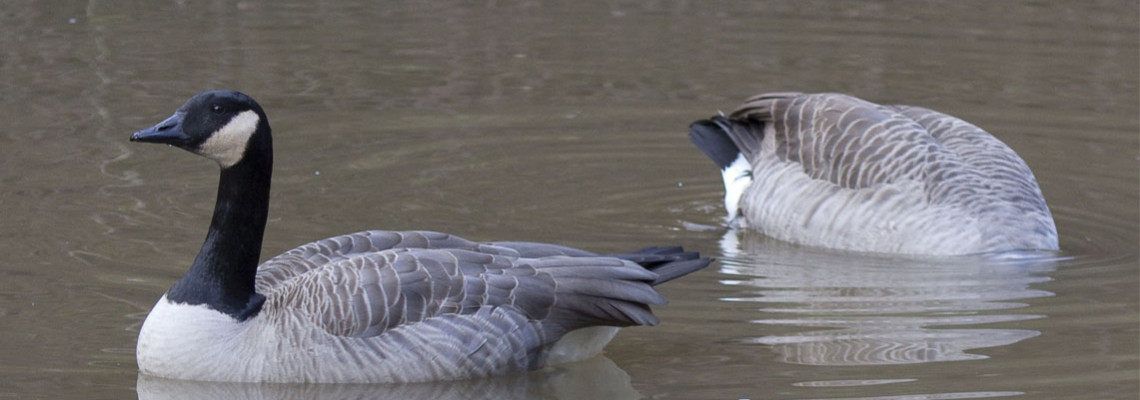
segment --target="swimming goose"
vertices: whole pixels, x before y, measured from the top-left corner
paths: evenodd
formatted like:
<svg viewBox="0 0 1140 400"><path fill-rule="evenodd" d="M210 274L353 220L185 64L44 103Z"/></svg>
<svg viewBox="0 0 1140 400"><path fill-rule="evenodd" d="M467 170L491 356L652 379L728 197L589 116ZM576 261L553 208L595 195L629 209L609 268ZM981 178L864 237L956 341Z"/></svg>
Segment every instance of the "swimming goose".
<svg viewBox="0 0 1140 400"><path fill-rule="evenodd" d="M461 379L530 370L592 357L624 326L657 324L649 307L666 301L651 287L703 268L711 261L676 247L653 247L619 256L603 256L559 245L522 242L477 243L443 233L420 231L366 231L320 240L295 248L258 265L267 216L273 153L270 127L265 112L252 98L235 91L206 91L191 98L166 120L133 134L130 141L169 144L213 160L221 167L218 194L211 224L200 252L187 273L160 298L140 328L136 357L142 373L160 377L210 381L278 382L405 382Z"/></svg>
<svg viewBox="0 0 1140 400"><path fill-rule="evenodd" d="M1057 250L1058 240L1054 222L1031 170L1015 152L984 130L960 119L924 108L902 105L880 105L842 94L765 93L751 98L727 116L721 115L694 122L690 127L690 139L721 168L725 187L725 202L730 226L750 228L779 239L802 244L860 251L939 255L985 253L1012 250Z"/></svg>

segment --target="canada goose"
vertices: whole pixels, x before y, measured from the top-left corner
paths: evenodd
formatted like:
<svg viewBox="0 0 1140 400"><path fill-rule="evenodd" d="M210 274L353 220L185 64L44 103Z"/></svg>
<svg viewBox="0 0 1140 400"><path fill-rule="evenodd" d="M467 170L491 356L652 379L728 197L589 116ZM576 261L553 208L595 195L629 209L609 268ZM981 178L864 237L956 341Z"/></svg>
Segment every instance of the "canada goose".
<svg viewBox="0 0 1140 400"><path fill-rule="evenodd" d="M1058 240L1054 221L1030 169L1014 151L980 128L954 117L919 107L900 105L880 105L842 94L765 93L751 98L730 114L697 121L690 126L690 139L722 169L729 226L751 228L778 239L802 244L860 251L940 255L984 253L1012 250L1057 250Z"/></svg>
<svg viewBox="0 0 1140 400"><path fill-rule="evenodd" d="M315 241L258 264L267 215L273 154L271 130L264 110L250 97L234 91L206 91L191 98L166 120L131 135L131 141L169 144L216 161L222 167L216 204L206 240L188 272L167 291L152 309L140 329L136 356L141 373L168 378L213 381L277 382L405 382L461 379L537 369L545 365L580 360L598 354L621 326L657 324L649 306L666 302L652 287L707 266L711 260L677 247L649 248L621 256L603 256L559 245L522 242L477 243L443 233L420 231L366 231Z"/></svg>

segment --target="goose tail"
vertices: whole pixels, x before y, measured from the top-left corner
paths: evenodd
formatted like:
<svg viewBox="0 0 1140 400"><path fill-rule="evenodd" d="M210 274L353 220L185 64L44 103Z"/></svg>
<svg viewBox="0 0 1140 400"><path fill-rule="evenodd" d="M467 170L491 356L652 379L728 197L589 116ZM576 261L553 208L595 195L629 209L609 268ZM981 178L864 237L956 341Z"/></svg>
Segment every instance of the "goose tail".
<svg viewBox="0 0 1140 400"><path fill-rule="evenodd" d="M726 219L733 225L739 215L739 206L740 198L752 182L752 170L751 157L758 152L763 133L762 121L737 121L721 116L717 116L708 119L696 121L690 125L690 140L720 168L725 188L725 207L729 215Z"/></svg>
<svg viewBox="0 0 1140 400"><path fill-rule="evenodd" d="M729 135L732 129L733 122L724 116L716 116L711 118L696 121L691 124L689 134L691 142L695 145L722 170L729 168L742 153Z"/></svg>
<svg viewBox="0 0 1140 400"><path fill-rule="evenodd" d="M555 290L556 300L550 316L545 319L544 326L548 337L559 337L567 332L585 327L601 325L607 326L655 325L659 322L650 309L650 305L663 305L667 300L652 288L654 286L696 271L709 265L713 260L708 258L701 258L697 252L686 251L680 247L648 247L634 252L608 255L604 257L553 257L535 260L533 266L548 273L557 283Z"/></svg>
<svg viewBox="0 0 1140 400"><path fill-rule="evenodd" d="M613 255L614 257L634 262L655 273L658 277L650 283L653 287L707 267L714 259L700 257L699 253L694 251L685 251L681 246L668 246L666 247L649 247L628 253Z"/></svg>

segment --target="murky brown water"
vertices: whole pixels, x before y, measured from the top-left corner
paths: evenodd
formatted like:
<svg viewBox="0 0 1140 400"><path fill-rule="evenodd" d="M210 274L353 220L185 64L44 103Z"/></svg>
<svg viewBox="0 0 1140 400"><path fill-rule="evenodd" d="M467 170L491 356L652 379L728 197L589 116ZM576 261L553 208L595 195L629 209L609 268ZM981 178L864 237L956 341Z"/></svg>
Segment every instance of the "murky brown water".
<svg viewBox="0 0 1140 400"><path fill-rule="evenodd" d="M1133 399L1140 393L1140 244L1140 88L1140 8L1135 1L1041 2L670 2L410 2L376 6L351 2L5 1L0 13L0 398L132 398L192 398L791 398L939 399L987 397ZM314 239L367 228L443 230L471 238L551 241L607 252L654 244L681 243L722 259L712 268L662 288L672 304L659 310L661 326L625 330L598 360L539 373L476 382L390 387L319 385L212 385L138 379L133 355L136 332L150 306L184 271L200 245L213 203L217 172L212 163L177 150L127 143L129 133L164 118L187 97L205 88L236 88L257 97L273 119L277 156L266 256ZM803 248L720 230L720 177L687 139L686 125L755 93L774 90L838 91L877 101L921 105L957 115L988 129L1017 150L1034 170L1057 219L1063 252L1020 262L881 258Z"/></svg>

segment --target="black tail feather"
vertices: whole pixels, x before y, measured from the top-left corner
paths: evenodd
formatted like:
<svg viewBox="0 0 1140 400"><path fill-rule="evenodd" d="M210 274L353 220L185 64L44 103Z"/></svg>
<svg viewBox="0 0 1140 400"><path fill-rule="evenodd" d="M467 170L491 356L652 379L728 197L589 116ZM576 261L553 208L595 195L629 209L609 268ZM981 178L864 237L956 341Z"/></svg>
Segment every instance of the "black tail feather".
<svg viewBox="0 0 1140 400"><path fill-rule="evenodd" d="M699 120L690 125L690 140L695 145L711 159L722 170L726 168L736 160L741 152L728 134L727 128L731 121L723 117L718 116L709 119Z"/></svg>
<svg viewBox="0 0 1140 400"><path fill-rule="evenodd" d="M761 145L764 135L766 122L758 118L749 117L732 119L722 116L715 116L709 119L699 120L690 125L690 139L699 148L723 171L735 161L742 153L750 163L759 154Z"/></svg>
<svg viewBox="0 0 1140 400"><path fill-rule="evenodd" d="M664 247L648 247L625 254L617 254L612 256L636 263L658 275L651 285L655 286L672 280L707 267L715 259L709 258L701 258L698 252L692 251L685 251L681 246L668 246Z"/></svg>

